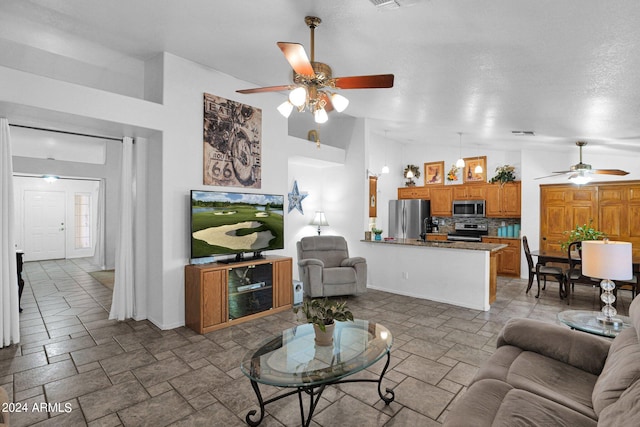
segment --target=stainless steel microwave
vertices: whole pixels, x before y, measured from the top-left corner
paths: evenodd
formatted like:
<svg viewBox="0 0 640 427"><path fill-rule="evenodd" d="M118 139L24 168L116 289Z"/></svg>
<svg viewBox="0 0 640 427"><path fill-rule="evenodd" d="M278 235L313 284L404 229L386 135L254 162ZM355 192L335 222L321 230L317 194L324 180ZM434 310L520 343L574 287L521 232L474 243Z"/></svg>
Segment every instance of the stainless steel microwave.
<svg viewBox="0 0 640 427"><path fill-rule="evenodd" d="M454 200L452 206L452 213L454 217L485 217L485 200Z"/></svg>

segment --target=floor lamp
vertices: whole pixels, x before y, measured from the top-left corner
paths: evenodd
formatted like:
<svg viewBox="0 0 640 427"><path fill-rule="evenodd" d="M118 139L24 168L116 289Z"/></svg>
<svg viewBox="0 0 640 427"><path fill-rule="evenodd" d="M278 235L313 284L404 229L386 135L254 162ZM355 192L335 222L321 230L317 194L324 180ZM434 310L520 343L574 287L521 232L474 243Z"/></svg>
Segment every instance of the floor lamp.
<svg viewBox="0 0 640 427"><path fill-rule="evenodd" d="M583 241L581 257L582 263L582 274L588 277L603 279L600 284L602 290L601 295L601 299L605 305L602 309L602 315L598 316L597 320L605 325L621 326L623 322L620 318L616 318L617 310L611 305L617 300L613 292L615 289L615 283L611 280L629 280L633 278L632 267L632 244L628 242L609 241L608 239L594 241Z"/></svg>

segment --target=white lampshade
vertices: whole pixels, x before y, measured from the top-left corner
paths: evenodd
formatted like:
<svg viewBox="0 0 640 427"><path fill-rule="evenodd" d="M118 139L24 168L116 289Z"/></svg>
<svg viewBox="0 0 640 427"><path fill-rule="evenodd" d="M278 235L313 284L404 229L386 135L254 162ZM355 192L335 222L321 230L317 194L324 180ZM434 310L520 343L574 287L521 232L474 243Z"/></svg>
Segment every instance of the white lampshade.
<svg viewBox="0 0 640 427"><path fill-rule="evenodd" d="M277 109L285 118L289 117L292 111L294 106L291 102L287 101L285 101L277 107Z"/></svg>
<svg viewBox="0 0 640 427"><path fill-rule="evenodd" d="M479 164L477 165L476 165L474 169L474 173L477 173L478 174L483 172L483 169L481 165Z"/></svg>
<svg viewBox="0 0 640 427"><path fill-rule="evenodd" d="M324 212L322 211L316 211L314 217L310 223L310 225L325 226L329 226L329 225Z"/></svg>
<svg viewBox="0 0 640 427"><path fill-rule="evenodd" d="M607 239L600 241L583 241L581 258L582 270L583 275L594 278L614 280L629 280L633 278L632 267L632 244L628 242L610 241Z"/></svg>
<svg viewBox="0 0 640 427"><path fill-rule="evenodd" d="M328 116L325 109L324 108L320 108L315 110L314 114L314 118L315 122L320 124L324 123L328 120Z"/></svg>
<svg viewBox="0 0 640 427"><path fill-rule="evenodd" d="M408 170L406 174L406 178L409 179L413 178L414 177L414 173L410 170Z"/></svg>
<svg viewBox="0 0 640 427"><path fill-rule="evenodd" d="M455 166L458 168L463 168L465 165L465 163L463 159L461 158L459 158L456 162Z"/></svg>
<svg viewBox="0 0 640 427"><path fill-rule="evenodd" d="M345 97L339 94L335 93L331 95L331 102L334 108L337 112L342 112L346 109L349 104L349 100Z"/></svg>
<svg viewBox="0 0 640 427"><path fill-rule="evenodd" d="M381 173L384 174L388 174L390 170L389 171L389 167L385 164L382 168Z"/></svg>
<svg viewBox="0 0 640 427"><path fill-rule="evenodd" d="M307 93L305 88L301 86L292 90L289 95L289 100L294 106L299 107L303 106L305 104L306 100Z"/></svg>

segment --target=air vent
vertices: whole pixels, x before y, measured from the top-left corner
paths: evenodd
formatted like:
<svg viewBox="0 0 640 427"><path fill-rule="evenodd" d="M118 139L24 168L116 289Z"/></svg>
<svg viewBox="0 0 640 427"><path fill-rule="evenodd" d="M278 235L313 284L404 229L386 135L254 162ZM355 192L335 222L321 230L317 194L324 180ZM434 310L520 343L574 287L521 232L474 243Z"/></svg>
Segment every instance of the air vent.
<svg viewBox="0 0 640 427"><path fill-rule="evenodd" d="M517 131L512 131L512 134L518 136L535 136L535 135L534 131L530 131L516 130Z"/></svg>
<svg viewBox="0 0 640 427"><path fill-rule="evenodd" d="M396 9L400 7L400 4L395 0L369 0L376 8L381 9L389 10L390 9Z"/></svg>

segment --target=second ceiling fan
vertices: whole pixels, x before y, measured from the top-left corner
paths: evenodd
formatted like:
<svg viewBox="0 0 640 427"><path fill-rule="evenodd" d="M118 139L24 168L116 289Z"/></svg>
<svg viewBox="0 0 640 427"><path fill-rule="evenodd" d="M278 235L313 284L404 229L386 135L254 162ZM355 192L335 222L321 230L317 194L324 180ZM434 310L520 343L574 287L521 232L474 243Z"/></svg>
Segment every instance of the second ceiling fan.
<svg viewBox="0 0 640 427"><path fill-rule="evenodd" d="M314 114L314 120L318 123L325 123L328 119L328 112L334 109L341 113L348 105L349 101L343 96L335 92L336 89L354 89L393 88L394 74L386 74L340 77L333 77L331 67L324 63L315 61L314 30L322 22L319 17L307 16L304 21L310 29L310 40L311 58L309 59L303 46L299 43L283 42L276 43L293 69L293 84L238 90L236 92L245 94L291 90L288 100L279 106L278 110L287 118L295 107L301 112L307 110Z"/></svg>
<svg viewBox="0 0 640 427"><path fill-rule="evenodd" d="M579 148L580 154L579 163L571 166L569 170L563 171L556 171L551 175L535 178L538 179L568 174L569 176L569 180L577 184L583 184L588 182L592 179L591 174L613 175L622 176L627 175L629 172L618 169L592 169L592 165L583 163L582 158L582 147L587 145L587 142L581 141L577 141L576 144Z"/></svg>

